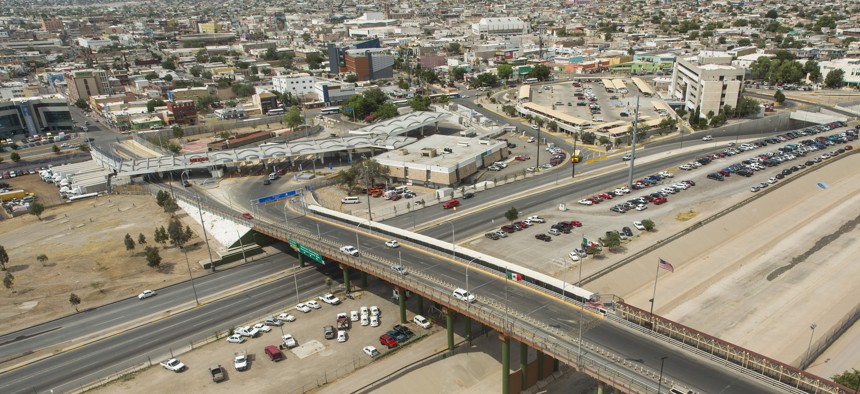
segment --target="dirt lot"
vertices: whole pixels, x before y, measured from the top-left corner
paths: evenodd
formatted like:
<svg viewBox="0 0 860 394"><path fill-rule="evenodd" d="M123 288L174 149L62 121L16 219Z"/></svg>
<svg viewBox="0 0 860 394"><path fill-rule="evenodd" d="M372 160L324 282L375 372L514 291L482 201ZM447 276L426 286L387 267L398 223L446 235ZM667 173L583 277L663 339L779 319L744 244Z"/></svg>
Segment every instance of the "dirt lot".
<svg viewBox="0 0 860 394"><path fill-rule="evenodd" d="M272 327L272 331L240 344L228 343L223 339L177 357L189 367L185 372L177 374L156 366L147 369L131 377L94 391L98 393L147 393L163 391L168 388L174 391L191 392L231 393L240 390L251 392L285 392L289 393L308 391L327 382L332 382L370 364L373 360L362 351L363 346L373 345L385 357L390 351L379 344L378 337L400 322L397 305L387 298L391 293L391 285L380 283L371 286L367 291L353 292L355 300L343 299L341 293L342 304L335 306L322 304L321 309L305 313L299 312L290 304L288 312L297 317L296 321L280 327ZM363 326L354 321L345 343L324 339L322 326L334 324L336 314L340 312L346 313L364 306L377 305L381 311L380 327ZM277 363L271 362L263 351L264 346L280 344L281 330L295 338L299 347L284 351L287 359ZM246 351L251 361L249 369L241 372L234 369L232 360L235 352ZM207 369L212 364L219 364L227 370L227 381L219 384L213 383ZM418 327L413 323L408 323L409 327L416 335L410 342L443 329L435 325L429 330ZM414 314L410 312L406 315L410 321ZM396 353L408 352L407 348Z"/></svg>
<svg viewBox="0 0 860 394"><path fill-rule="evenodd" d="M82 301L78 308L83 310L135 295L146 288L158 288L188 279L186 268L176 266L185 259L175 247L161 248L162 268L155 270L147 266L143 253L143 246L138 245L133 252L126 251L122 239L127 232L136 240L139 233L143 233L151 245L155 227L168 224L169 217L149 196L107 196L49 208L42 214L42 221L30 215L5 220L0 228L0 238L10 258L8 269L15 277L12 290L3 289L5 296L0 299L0 318L5 322L3 331L8 332L73 313L74 309L68 302L70 293L76 293ZM201 233L199 226L180 211L177 216L192 229L196 236L190 241L189 258L193 262L207 258L206 248L198 246L203 242L196 234ZM192 266L195 277L206 274L205 270ZM35 257L42 254L49 258L45 263L39 263Z"/></svg>
<svg viewBox="0 0 860 394"><path fill-rule="evenodd" d="M29 193L35 193L39 202L48 207L64 203L64 200L59 196L58 189L55 185L43 182L37 174L2 180L4 182L9 183L11 188L24 190ZM4 211L3 217L8 218Z"/></svg>

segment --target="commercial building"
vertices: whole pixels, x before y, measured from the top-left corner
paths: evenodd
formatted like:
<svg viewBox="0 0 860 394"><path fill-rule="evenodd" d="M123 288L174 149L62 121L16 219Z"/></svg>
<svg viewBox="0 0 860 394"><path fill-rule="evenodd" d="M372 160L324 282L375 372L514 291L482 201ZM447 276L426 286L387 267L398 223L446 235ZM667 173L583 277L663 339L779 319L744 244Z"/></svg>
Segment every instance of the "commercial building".
<svg viewBox="0 0 860 394"><path fill-rule="evenodd" d="M844 59L840 59L829 61L819 62L819 68L822 76L822 80L824 80L830 72L838 69L844 72L843 77L844 83L849 86L857 87L860 86L860 59L856 58L848 58Z"/></svg>
<svg viewBox="0 0 860 394"><path fill-rule="evenodd" d="M261 114L265 114L273 109L278 108L278 103L276 95L269 92L262 92L253 95L252 98L253 105Z"/></svg>
<svg viewBox="0 0 860 394"><path fill-rule="evenodd" d="M111 94L109 78L107 72L103 70L90 69L86 70L73 71L66 74L65 79L67 83L68 93L69 98L72 103L82 98L88 100L90 96L94 96L107 95Z"/></svg>
<svg viewBox="0 0 860 394"><path fill-rule="evenodd" d="M345 67L342 72L354 73L359 81L371 81L376 79L393 77L394 56L382 52L387 50L379 49L354 49L346 51L345 60Z"/></svg>
<svg viewBox="0 0 860 394"><path fill-rule="evenodd" d="M195 103L191 100L176 100L166 102L168 119L171 124L189 125L189 126L197 124L197 112Z"/></svg>
<svg viewBox="0 0 860 394"><path fill-rule="evenodd" d="M327 105L333 105L341 103L347 100L356 93L355 84L349 83L340 83L325 81L320 81L315 84L314 88L317 100Z"/></svg>
<svg viewBox="0 0 860 394"><path fill-rule="evenodd" d="M26 86L24 83L18 82L9 82L0 84L0 100L10 100L14 98L18 98L25 97L24 90Z"/></svg>
<svg viewBox="0 0 860 394"><path fill-rule="evenodd" d="M79 37L77 40L78 45L82 47L87 48L96 53L99 49L109 46L114 43L112 40L106 39L97 38Z"/></svg>
<svg viewBox="0 0 860 394"><path fill-rule="evenodd" d="M274 90L280 93L290 93L294 96L299 97L314 93L314 84L316 80L313 76L303 73L296 74L292 74L272 77L273 86Z"/></svg>
<svg viewBox="0 0 860 394"><path fill-rule="evenodd" d="M208 95L212 94L208 88L204 87L193 87L191 88L185 88L169 90L167 94L168 95L168 99L172 101L189 100L196 102L199 98L208 96Z"/></svg>
<svg viewBox="0 0 860 394"><path fill-rule="evenodd" d="M207 34L221 33L221 27L219 23L215 22L207 22L203 23L198 23L198 33Z"/></svg>
<svg viewBox="0 0 860 394"><path fill-rule="evenodd" d="M61 33L64 29L64 25L62 19L42 19L41 24L43 29L50 33Z"/></svg>
<svg viewBox="0 0 860 394"><path fill-rule="evenodd" d="M671 98L682 101L686 110L691 111L698 109L702 118L711 112L717 115L726 104L736 108L740 96L740 92L744 81L745 69L737 67L731 65L732 57L727 54L723 57L721 53L711 52L703 52L697 56L679 59L674 66L669 91Z"/></svg>
<svg viewBox="0 0 860 394"><path fill-rule="evenodd" d="M493 35L497 36L512 35L518 35L527 34L529 30L529 24L516 17L495 17L491 18L483 18L477 23L472 25L472 30L475 35Z"/></svg>
<svg viewBox="0 0 860 394"><path fill-rule="evenodd" d="M407 146L381 154L375 157L376 161L389 169L389 176L395 180L430 187L444 187L457 186L466 178L476 173L480 169L508 156L509 153L506 142L494 140L481 140L470 138L435 134Z"/></svg>
<svg viewBox="0 0 860 394"><path fill-rule="evenodd" d="M48 131L71 130L73 126L72 119L66 99L58 95L49 96L20 98L9 100L0 101L0 136L7 137L17 134L25 134L32 135Z"/></svg>
<svg viewBox="0 0 860 394"><path fill-rule="evenodd" d="M333 43L328 43L327 50L329 61L329 72L336 75L344 71L345 63L345 55L347 50L352 49L368 49L381 48L381 44L379 39L373 39L354 43L346 46L340 47Z"/></svg>

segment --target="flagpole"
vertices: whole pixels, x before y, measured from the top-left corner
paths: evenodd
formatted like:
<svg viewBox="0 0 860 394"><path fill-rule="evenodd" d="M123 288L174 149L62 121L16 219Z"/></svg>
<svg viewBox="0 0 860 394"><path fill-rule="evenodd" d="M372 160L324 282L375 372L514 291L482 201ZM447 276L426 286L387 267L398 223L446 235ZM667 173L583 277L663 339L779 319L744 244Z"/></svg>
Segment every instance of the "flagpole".
<svg viewBox="0 0 860 394"><path fill-rule="evenodd" d="M650 312L649 311L651 321L652 329L653 331L654 329L654 317L653 312L656 294L657 282L658 277L659 273L660 265L659 257L655 275L654 287L653 288L651 303Z"/></svg>

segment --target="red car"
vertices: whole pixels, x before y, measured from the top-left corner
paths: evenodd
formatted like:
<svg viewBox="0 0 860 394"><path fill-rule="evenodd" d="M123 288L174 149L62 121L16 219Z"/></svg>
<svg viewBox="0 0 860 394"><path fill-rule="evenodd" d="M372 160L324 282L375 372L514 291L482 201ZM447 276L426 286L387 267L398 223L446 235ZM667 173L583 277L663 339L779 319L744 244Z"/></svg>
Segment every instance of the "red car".
<svg viewBox="0 0 860 394"><path fill-rule="evenodd" d="M661 197L655 198L652 202L653 204L658 205L662 204L668 201L666 197L662 196Z"/></svg>
<svg viewBox="0 0 860 394"><path fill-rule="evenodd" d="M514 226L510 225L505 225L503 226L499 229L507 233L512 233L516 231L516 229Z"/></svg>
<svg viewBox="0 0 860 394"><path fill-rule="evenodd" d="M595 204L599 204L602 200L598 198L594 197L590 197L592 198L587 198L587 200L588 200Z"/></svg>
<svg viewBox="0 0 860 394"><path fill-rule="evenodd" d="M453 199L455 200L449 200L442 204L442 207L445 209L454 208L458 206L459 206L460 203L459 200Z"/></svg>
<svg viewBox="0 0 860 394"><path fill-rule="evenodd" d="M253 219L253 216L249 213L243 213L241 216L245 219Z"/></svg>
<svg viewBox="0 0 860 394"><path fill-rule="evenodd" d="M380 344L387 347L389 349L397 346L397 341L391 336L387 334L384 334L379 337Z"/></svg>
<svg viewBox="0 0 860 394"><path fill-rule="evenodd" d="M522 228L528 228L529 226L530 225L526 223L521 221L518 221L513 224L521 227Z"/></svg>
<svg viewBox="0 0 860 394"><path fill-rule="evenodd" d="M574 227L582 227L582 223L580 221L576 220L571 220L573 221L566 222L570 225Z"/></svg>
<svg viewBox="0 0 860 394"><path fill-rule="evenodd" d="M614 198L610 195L605 193L602 193L597 196L605 200L608 200Z"/></svg>
<svg viewBox="0 0 860 394"><path fill-rule="evenodd" d="M515 159L517 161L526 161L530 159L529 157L523 156L516 156Z"/></svg>

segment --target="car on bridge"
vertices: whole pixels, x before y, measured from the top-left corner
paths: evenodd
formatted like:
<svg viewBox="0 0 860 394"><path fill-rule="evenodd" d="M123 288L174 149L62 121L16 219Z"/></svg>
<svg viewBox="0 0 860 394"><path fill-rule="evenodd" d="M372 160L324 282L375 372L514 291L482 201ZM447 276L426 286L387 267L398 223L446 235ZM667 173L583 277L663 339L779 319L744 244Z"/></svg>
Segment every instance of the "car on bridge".
<svg viewBox="0 0 860 394"><path fill-rule="evenodd" d="M242 218L250 220L251 219L253 219L253 216L249 213L243 213L241 216Z"/></svg>
<svg viewBox="0 0 860 394"><path fill-rule="evenodd" d="M455 298L461 301L465 301L469 303L472 303L476 301L476 297L472 294L470 293L466 290L461 288L457 288L452 293L454 297Z"/></svg>
<svg viewBox="0 0 860 394"><path fill-rule="evenodd" d="M351 245L347 245L340 248L340 252L346 253L353 256L358 256L359 254L359 250L353 246Z"/></svg>
<svg viewBox="0 0 860 394"><path fill-rule="evenodd" d="M390 240L385 242L385 245L390 248L395 248L399 247L399 245L398 241L394 240Z"/></svg>
<svg viewBox="0 0 860 394"><path fill-rule="evenodd" d="M401 275L407 275L408 271L404 266L400 265L392 265L391 268L392 270Z"/></svg>

